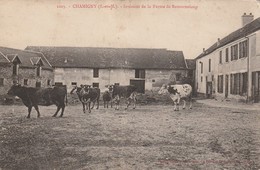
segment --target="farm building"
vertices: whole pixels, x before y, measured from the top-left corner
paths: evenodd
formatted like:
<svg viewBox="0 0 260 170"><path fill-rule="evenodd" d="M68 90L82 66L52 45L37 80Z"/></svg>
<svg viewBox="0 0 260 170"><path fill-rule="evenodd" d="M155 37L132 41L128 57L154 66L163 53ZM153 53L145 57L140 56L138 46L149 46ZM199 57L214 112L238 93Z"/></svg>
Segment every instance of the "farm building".
<svg viewBox="0 0 260 170"><path fill-rule="evenodd" d="M3 47L0 47L0 70L1 74L0 75L0 96L5 95L12 84L17 83L27 86L36 87L47 87L52 85L54 78L53 69L45 57L41 53L15 49Z"/></svg>
<svg viewBox="0 0 260 170"><path fill-rule="evenodd" d="M213 97L222 99L233 99L238 100L259 102L260 98L260 17L254 20L254 16L251 14L244 14L242 17L242 27L226 36L215 43L196 58L196 86L197 92L202 94L210 98Z"/></svg>
<svg viewBox="0 0 260 170"><path fill-rule="evenodd" d="M57 47L35 46L28 46L26 50L34 51L43 53L54 68L54 79L56 84L60 84L67 85L68 90L72 89L73 86L83 84L93 85L95 87L99 87L103 92L106 88L106 85L112 84L127 85L131 84L138 86L138 91L143 93L147 90L152 90L161 86L163 83L176 82L180 81L182 77L187 77L187 65L182 51L171 51L164 49L148 49L126 48L106 48L84 47Z"/></svg>

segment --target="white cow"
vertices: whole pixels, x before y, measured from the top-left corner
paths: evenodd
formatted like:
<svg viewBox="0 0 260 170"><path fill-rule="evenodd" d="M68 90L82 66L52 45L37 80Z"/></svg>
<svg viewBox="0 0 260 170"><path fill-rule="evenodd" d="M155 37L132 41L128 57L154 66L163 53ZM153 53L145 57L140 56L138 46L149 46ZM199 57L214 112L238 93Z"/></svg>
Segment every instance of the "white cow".
<svg viewBox="0 0 260 170"><path fill-rule="evenodd" d="M179 104L181 100L184 102L183 107L184 110L186 106L186 101L187 99L190 103L190 110L192 107L192 97L191 99L192 92L192 88L189 84L177 85L166 85L164 84L159 91L158 94L165 94L169 95L172 100L173 100L174 104L174 111L179 110Z"/></svg>

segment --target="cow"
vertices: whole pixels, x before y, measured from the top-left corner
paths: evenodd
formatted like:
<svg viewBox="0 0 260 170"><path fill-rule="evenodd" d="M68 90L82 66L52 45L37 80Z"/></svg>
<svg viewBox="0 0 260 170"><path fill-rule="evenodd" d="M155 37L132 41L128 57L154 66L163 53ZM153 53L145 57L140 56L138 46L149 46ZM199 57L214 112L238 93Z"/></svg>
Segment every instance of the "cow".
<svg viewBox="0 0 260 170"><path fill-rule="evenodd" d="M115 103L116 107L115 106L115 110L119 110L120 97L121 98L126 98L127 102L127 106L126 106L125 110L128 108L131 103L132 100L134 105L133 109L135 109L136 105L136 101L137 91L136 93L137 88L135 86L131 85L124 86L116 85L111 85L109 86L108 87L110 93L111 91L112 95L112 99Z"/></svg>
<svg viewBox="0 0 260 170"><path fill-rule="evenodd" d="M183 84L181 85L177 84L173 85L166 85L164 84L159 91L158 94L168 94L173 101L174 103L174 111L178 111L179 109L179 104L181 100L184 102L183 107L184 110L186 107L186 101L187 99L190 103L189 109L190 108L191 110L192 106L192 89L191 85L187 84Z"/></svg>
<svg viewBox="0 0 260 170"><path fill-rule="evenodd" d="M91 109L93 109L96 101L97 103L97 110L99 107L100 89L98 88L92 88L88 85L80 85L80 87L76 86L71 90L70 94L72 94L76 89L76 93L79 99L82 104L83 108L83 112L85 113L86 112L86 108L90 110L88 111L91 112L90 107L88 107L88 103L90 106L90 102L93 102L93 105ZM88 100L89 99L91 100ZM97 100L94 100L95 99Z"/></svg>
<svg viewBox="0 0 260 170"><path fill-rule="evenodd" d="M87 107L89 111L89 113L91 113L91 109L93 109L96 101L97 103L97 107L96 109L100 108L99 107L100 91L100 89L96 87L91 88L90 86L85 86L82 90L86 91L85 92L82 96L82 101L85 105L86 104ZM91 101L93 104L92 108L90 108Z"/></svg>
<svg viewBox="0 0 260 170"><path fill-rule="evenodd" d="M10 89L7 94L10 95L17 96L21 99L23 103L28 109L28 114L27 118L30 118L32 107L34 107L37 112L38 116L36 117L40 117L40 113L39 110L38 105L49 106L54 104L58 107L53 117L56 117L61 108L61 112L60 117L62 117L65 109L65 98L67 102L67 89L63 87L59 87L55 86L51 88L41 88L27 87L19 85L12 85Z"/></svg>
<svg viewBox="0 0 260 170"><path fill-rule="evenodd" d="M109 91L105 91L103 95L104 108L108 108L109 103L110 101L111 107L112 109L112 95Z"/></svg>

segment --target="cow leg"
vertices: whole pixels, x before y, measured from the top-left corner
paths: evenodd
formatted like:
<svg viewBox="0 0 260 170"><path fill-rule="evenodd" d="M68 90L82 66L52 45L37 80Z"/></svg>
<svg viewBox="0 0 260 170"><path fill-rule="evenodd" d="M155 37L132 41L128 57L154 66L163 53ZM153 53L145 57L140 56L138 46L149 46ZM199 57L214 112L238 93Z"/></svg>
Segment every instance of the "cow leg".
<svg viewBox="0 0 260 170"><path fill-rule="evenodd" d="M31 110L32 110L32 106L28 106L28 113L27 118L30 118Z"/></svg>
<svg viewBox="0 0 260 170"><path fill-rule="evenodd" d="M93 101L93 104L91 108L92 110L94 108L95 104L96 101Z"/></svg>
<svg viewBox="0 0 260 170"><path fill-rule="evenodd" d="M39 109L37 105L34 106L34 107L37 112L38 115L37 116L39 119L40 115Z"/></svg>
<svg viewBox="0 0 260 170"><path fill-rule="evenodd" d="M133 109L137 108L136 107L136 101L137 101L135 97L133 100L133 105L134 105Z"/></svg>
<svg viewBox="0 0 260 170"><path fill-rule="evenodd" d="M131 103L131 100L129 99L127 99L127 105L125 109L126 111Z"/></svg>
<svg viewBox="0 0 260 170"><path fill-rule="evenodd" d="M97 101L97 108L95 109L99 109L99 99L95 100Z"/></svg>
<svg viewBox="0 0 260 170"><path fill-rule="evenodd" d="M88 105L89 113L91 113L91 107L90 109L91 102L89 102Z"/></svg>
<svg viewBox="0 0 260 170"><path fill-rule="evenodd" d="M190 104L189 109L192 109L192 98L189 99Z"/></svg>
<svg viewBox="0 0 260 170"><path fill-rule="evenodd" d="M178 110L177 109L177 105L176 107L177 104L174 100L174 111Z"/></svg>
<svg viewBox="0 0 260 170"><path fill-rule="evenodd" d="M54 115L52 116L55 117L56 117L58 112L60 111L61 107L59 106L57 106L57 109Z"/></svg>
<svg viewBox="0 0 260 170"><path fill-rule="evenodd" d="M179 103L177 101L176 106L176 111L179 111Z"/></svg>
<svg viewBox="0 0 260 170"><path fill-rule="evenodd" d="M60 117L62 117L65 109L65 105L64 103L61 107L62 111L61 109L61 113Z"/></svg>
<svg viewBox="0 0 260 170"><path fill-rule="evenodd" d="M82 101L83 111L84 114L85 112L85 105Z"/></svg>
<svg viewBox="0 0 260 170"><path fill-rule="evenodd" d="M187 108L186 107L186 100L183 100L183 109Z"/></svg>

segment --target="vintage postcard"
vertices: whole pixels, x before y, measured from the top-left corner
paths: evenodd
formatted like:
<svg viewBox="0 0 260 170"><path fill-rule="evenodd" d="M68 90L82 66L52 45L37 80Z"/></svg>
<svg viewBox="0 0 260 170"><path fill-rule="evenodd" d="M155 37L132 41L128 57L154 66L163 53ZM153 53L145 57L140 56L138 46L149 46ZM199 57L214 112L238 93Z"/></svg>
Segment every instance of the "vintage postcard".
<svg viewBox="0 0 260 170"><path fill-rule="evenodd" d="M233 170L260 169L260 22L260 0L255 0L0 0L0 170L66 169L70 170L101 169L206 169Z"/></svg>

